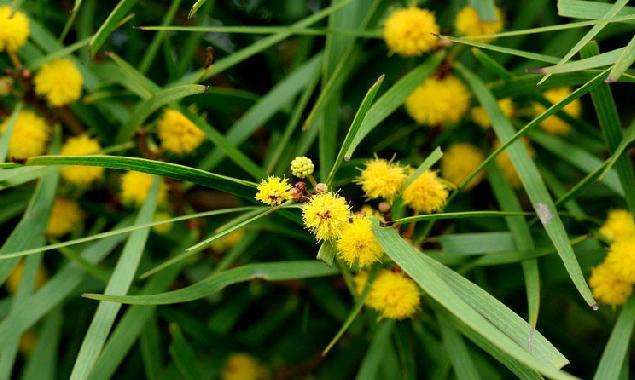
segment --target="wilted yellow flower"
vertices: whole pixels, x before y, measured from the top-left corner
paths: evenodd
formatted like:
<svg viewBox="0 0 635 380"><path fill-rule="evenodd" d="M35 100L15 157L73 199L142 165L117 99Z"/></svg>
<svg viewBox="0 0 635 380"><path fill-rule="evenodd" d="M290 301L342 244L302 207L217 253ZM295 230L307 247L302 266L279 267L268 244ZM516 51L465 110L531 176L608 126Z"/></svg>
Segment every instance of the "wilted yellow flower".
<svg viewBox="0 0 635 380"><path fill-rule="evenodd" d="M139 206L143 204L149 194L151 189L153 176L149 174L135 171L127 171L121 178L121 198L123 203ZM164 182L162 178L159 178L160 181L156 199L159 204L165 201L167 197L167 190Z"/></svg>
<svg viewBox="0 0 635 380"><path fill-rule="evenodd" d="M469 92L459 79L450 75L440 79L436 77L431 77L427 79L408 96L405 103L407 113L418 123L434 126L450 123L457 123L461 119L468 109L470 100Z"/></svg>
<svg viewBox="0 0 635 380"><path fill-rule="evenodd" d="M502 151L495 159L496 163L502 171L504 176L510 184L514 187L519 187L522 183L518 174L515 168L507 151ZM526 139L523 138L522 140L530 156L534 156L534 151L533 149ZM500 146L500 142L496 140L494 147L496 149Z"/></svg>
<svg viewBox="0 0 635 380"><path fill-rule="evenodd" d="M484 129L491 128L491 121L488 115L482 106L478 106L471 109L470 114L473 121ZM502 112L507 118L511 118L514 112L512 99L508 98L504 98L506 99L501 99L497 102Z"/></svg>
<svg viewBox="0 0 635 380"><path fill-rule="evenodd" d="M28 110L22 110L18 115L14 124L9 145L8 155L12 158L17 159L25 159L33 156L37 156L44 153L49 134L49 129L45 119L38 116L32 111ZM9 117L7 118L0 127L0 131L5 132L8 126Z"/></svg>
<svg viewBox="0 0 635 380"><path fill-rule="evenodd" d="M304 178L314 173L314 164L310 158L301 156L292 160L290 167L291 167L291 171L293 175L299 178Z"/></svg>
<svg viewBox="0 0 635 380"><path fill-rule="evenodd" d="M354 266L365 267L380 260L382 252L382 248L372 232L372 224L370 219L363 217L354 217L350 223L345 224L337 241L338 257L344 261L350 266Z"/></svg>
<svg viewBox="0 0 635 380"><path fill-rule="evenodd" d="M631 236L635 236L635 223L633 215L628 210L620 209L610 210L606 220L599 230L600 234L610 241L616 241Z"/></svg>
<svg viewBox="0 0 635 380"><path fill-rule="evenodd" d="M221 375L221 380L265 380L269 378L268 370L259 361L249 354L241 353L234 353L229 356Z"/></svg>
<svg viewBox="0 0 635 380"><path fill-rule="evenodd" d="M391 51L404 56L416 56L429 51L437 45L437 38L435 35L439 34L439 29L434 14L427 10L412 6L406 8L398 9L392 12L384 24L383 33L384 39L388 47Z"/></svg>
<svg viewBox="0 0 635 380"><path fill-rule="evenodd" d="M622 280L631 284L635 283L635 236L631 235L631 236L616 241L611 244L608 254L605 260L605 264Z"/></svg>
<svg viewBox="0 0 635 380"><path fill-rule="evenodd" d="M200 129L191 121L180 112L172 109L167 109L159 121L157 128L158 135L162 143L162 145L167 151L178 154L182 154L190 152L197 148L203 141L205 137L204 132Z"/></svg>
<svg viewBox="0 0 635 380"><path fill-rule="evenodd" d="M463 143L451 145L442 157L441 162L441 171L444 178L457 186L486 159L480 149L472 145ZM466 188L471 188L477 185L483 179L483 171L481 171L467 184Z"/></svg>
<svg viewBox="0 0 635 380"><path fill-rule="evenodd" d="M269 176L266 180L262 180L257 187L256 199L266 204L273 206L277 206L291 199L291 186L286 179L282 179L274 176Z"/></svg>
<svg viewBox="0 0 635 380"><path fill-rule="evenodd" d="M551 134L560 135L568 133L571 128L567 122L554 115L551 115L540 124L542 129ZM571 94L571 90L568 88L555 88L549 90L544 93L544 97L552 104L556 104L563 100ZM576 118L580 116L582 111L582 105L579 99L575 99L564 107L563 111L571 117ZM533 113L537 116L546 111L546 108L541 104L537 102L533 104Z"/></svg>
<svg viewBox="0 0 635 380"><path fill-rule="evenodd" d="M406 178L406 174L404 168L398 164L382 159L376 158L365 162L365 167L362 171L357 181L368 198L384 198L390 201L396 196L403 182Z"/></svg>
<svg viewBox="0 0 635 380"><path fill-rule="evenodd" d="M16 53L27 40L29 36L29 18L22 12L13 10L10 5L0 6L0 52L5 51L12 53Z"/></svg>
<svg viewBox="0 0 635 380"><path fill-rule="evenodd" d="M349 220L350 216L350 209L345 199L334 193L327 192L314 195L310 199L302 208L304 226L311 230L318 240L323 240L336 238L341 235L342 230Z"/></svg>
<svg viewBox="0 0 635 380"><path fill-rule="evenodd" d="M11 272L6 282L9 292L13 294L16 292L22 280L24 269L24 263L21 259ZM35 283L36 289L41 287L47 280L47 276L46 272L40 264L36 272Z"/></svg>
<svg viewBox="0 0 635 380"><path fill-rule="evenodd" d="M589 283L592 289L594 298L607 305L616 306L624 304L632 293L632 284L622 279L617 275L613 271L607 263L603 263L595 268L593 268Z"/></svg>
<svg viewBox="0 0 635 380"><path fill-rule="evenodd" d="M224 252L232 248L242 240L245 234L244 230L238 229L226 235L219 239L214 240L210 246L217 252Z"/></svg>
<svg viewBox="0 0 635 380"><path fill-rule="evenodd" d="M411 317L417 310L419 306L420 300L419 288L415 282L404 274L400 272L399 273L381 269L372 285L367 300L367 305L372 307L379 311L382 317L394 319L403 319Z"/></svg>
<svg viewBox="0 0 635 380"><path fill-rule="evenodd" d="M52 237L60 237L70 232L77 227L83 218L83 214L78 204L70 199L59 197L55 199L52 207L46 231L46 234Z"/></svg>
<svg viewBox="0 0 635 380"><path fill-rule="evenodd" d="M492 21L482 21L474 8L470 6L466 6L458 13L455 19L455 26L457 34L468 37L481 36L487 36L499 33L503 29L504 19L502 13L498 7L495 8L495 12L496 20ZM492 40L492 37L482 37L477 40L486 42Z"/></svg>
<svg viewBox="0 0 635 380"><path fill-rule="evenodd" d="M61 169L61 174L64 179L69 182L81 186L86 186L93 182L102 178L105 168L93 166L67 166ZM101 149L99 142L95 139L89 138L86 134L75 137L69 138L60 150L60 155L65 156L77 156L98 154Z"/></svg>
<svg viewBox="0 0 635 380"><path fill-rule="evenodd" d="M437 176L436 172L427 170L408 185L403 194L404 203L411 207L414 211L425 213L431 213L440 210L444 206L448 196L448 191L446 187Z"/></svg>
<svg viewBox="0 0 635 380"><path fill-rule="evenodd" d="M81 94L83 80L80 72L72 61L68 59L57 59L43 65L34 78L35 92L39 95L46 97L48 103L53 106L61 106L69 104L80 98Z"/></svg>

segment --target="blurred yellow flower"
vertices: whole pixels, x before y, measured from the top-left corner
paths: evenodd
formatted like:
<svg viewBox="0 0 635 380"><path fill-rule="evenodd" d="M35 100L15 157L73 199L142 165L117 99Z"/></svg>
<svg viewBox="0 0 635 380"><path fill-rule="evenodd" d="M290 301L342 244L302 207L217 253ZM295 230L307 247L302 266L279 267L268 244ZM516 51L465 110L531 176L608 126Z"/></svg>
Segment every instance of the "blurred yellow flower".
<svg viewBox="0 0 635 380"><path fill-rule="evenodd" d="M617 209L615 210L610 210L604 224L603 224L599 230L600 234L610 241L614 241L635 235L635 223L633 215L628 210L622 209Z"/></svg>
<svg viewBox="0 0 635 380"><path fill-rule="evenodd" d="M459 79L450 75L440 79L436 77L431 77L427 79L408 96L405 103L407 113L418 123L433 126L456 123L461 119L468 109L470 101L470 96L468 91Z"/></svg>
<svg viewBox="0 0 635 380"><path fill-rule="evenodd" d="M56 59L43 65L34 78L35 90L37 94L45 97L50 105L55 106L61 106L69 104L80 98L81 94L83 80L82 75L73 62L68 59Z"/></svg>
<svg viewBox="0 0 635 380"><path fill-rule="evenodd" d="M30 32L29 27L29 18L22 12L13 10L12 6L6 5L0 7L0 52L5 51L12 53L16 53L27 40Z"/></svg>
<svg viewBox="0 0 635 380"><path fill-rule="evenodd" d="M437 46L439 30L434 14L427 10L413 6L399 9L392 12L384 24L383 33L384 39L390 51L405 56L416 56L427 52Z"/></svg>
<svg viewBox="0 0 635 380"><path fill-rule="evenodd" d="M620 279L631 284L635 283L635 236L631 235L631 236L616 241L611 244L610 248L605 260L605 263L613 272Z"/></svg>
<svg viewBox="0 0 635 380"><path fill-rule="evenodd" d="M470 112L471 119L477 124L484 129L491 128L491 121L488 115L485 110L481 106L477 106L472 108ZM514 114L513 101L509 98L504 98L506 99L501 99L497 102L502 112L507 118L511 118Z"/></svg>
<svg viewBox="0 0 635 380"><path fill-rule="evenodd" d="M567 122L554 115L552 115L545 119L540 125L542 129L551 134L558 135L567 134L571 128ZM547 91L542 95L552 104L556 104L563 100L571 94L571 90L568 88L555 88ZM564 107L563 111L571 117L576 118L580 116L582 111L582 105L579 99L575 99ZM537 116L546 111L546 107L537 102L533 104L533 113Z"/></svg>
<svg viewBox="0 0 635 380"><path fill-rule="evenodd" d="M509 155L506 151L502 151L495 159L496 163L502 171L504 176L510 184L514 187L519 187L522 183L514 165L513 164ZM534 156L534 151L533 149L527 140L523 138L522 140L530 156ZM497 149L500 145L500 141L496 141L493 148Z"/></svg>
<svg viewBox="0 0 635 380"><path fill-rule="evenodd" d="M403 319L412 317L419 307L420 301L419 287L415 282L404 274L382 269L377 275L370 289L369 295L366 300L366 305L375 309L379 312L382 317L394 319ZM365 286L369 276L364 272L360 272L355 278L356 291L361 294Z"/></svg>
<svg viewBox="0 0 635 380"><path fill-rule="evenodd" d="M123 203L133 205L139 206L143 204L151 189L153 176L149 174L135 171L129 171L121 176L121 198ZM159 178L160 181L156 201L157 199L157 204L163 203L167 198L167 190L164 182L162 178Z"/></svg>
<svg viewBox="0 0 635 380"><path fill-rule="evenodd" d="M221 376L221 380L265 380L269 378L268 370L256 359L251 355L244 353L234 353L229 356L222 371Z"/></svg>
<svg viewBox="0 0 635 380"><path fill-rule="evenodd" d="M464 143L458 143L450 146L441 158L441 171L443 178L457 186L486 159L480 149L472 145ZM474 187L483 179L483 171L480 171L466 186L467 189Z"/></svg>
<svg viewBox="0 0 635 380"><path fill-rule="evenodd" d="M24 261L21 259L11 272L6 282L7 287L10 293L14 294L17 290L22 280L24 269ZM47 280L47 276L46 272L40 264L36 273L35 282L35 289L40 288Z"/></svg>
<svg viewBox="0 0 635 380"><path fill-rule="evenodd" d="M93 166L66 166L61 169L61 174L64 179L69 182L81 186L86 186L93 182L103 178L104 168ZM61 148L60 155L65 156L78 156L98 154L102 150L98 140L89 138L86 134L69 138Z"/></svg>
<svg viewBox="0 0 635 380"><path fill-rule="evenodd" d="M466 5L456 16L455 21L455 27L457 34L468 37L484 36L476 39L485 42L491 41L493 37L484 37L498 33L503 29L504 21L502 13L498 7L495 8L495 12L496 20L492 21L482 21L479 16L475 8Z"/></svg>
<svg viewBox="0 0 635 380"><path fill-rule="evenodd" d="M17 159L25 159L33 156L37 156L43 154L46 148L46 144L49 136L49 127L44 119L36 115L33 111L27 110L22 110L18 115L13 128L9 145L8 155L12 158ZM9 117L7 118L0 127L0 131L5 132L8 126Z"/></svg>
<svg viewBox="0 0 635 380"><path fill-rule="evenodd" d="M214 240L210 246L217 252L224 252L232 248L242 240L245 234L244 230L238 229L226 235L219 239Z"/></svg>
<svg viewBox="0 0 635 380"><path fill-rule="evenodd" d="M437 211L443 208L448 196L448 189L437 176L435 171L427 170L408 185L403 194L404 203L417 212L430 213Z"/></svg>
<svg viewBox="0 0 635 380"><path fill-rule="evenodd" d="M197 148L204 140L205 136L204 132L200 129L191 121L180 112L172 109L167 109L159 121L157 128L158 135L162 143L162 145L167 151L178 154L182 154L190 152Z"/></svg>
<svg viewBox="0 0 635 380"><path fill-rule="evenodd" d="M79 206L75 201L61 197L57 197L54 202L51 210L46 232L47 235L53 237L60 237L76 229L83 217L83 214Z"/></svg>
<svg viewBox="0 0 635 380"><path fill-rule="evenodd" d="M616 306L624 304L632 293L632 284L623 280L613 272L609 265L602 263L602 264L594 268L589 279L589 283L592 289L593 295L595 299L607 305Z"/></svg>
<svg viewBox="0 0 635 380"><path fill-rule="evenodd" d="M173 223L168 221L167 223L156 225L152 227L153 231L159 234L167 234L172 229ZM166 221L172 219L170 213L163 211L159 211L154 214L153 222L161 222Z"/></svg>

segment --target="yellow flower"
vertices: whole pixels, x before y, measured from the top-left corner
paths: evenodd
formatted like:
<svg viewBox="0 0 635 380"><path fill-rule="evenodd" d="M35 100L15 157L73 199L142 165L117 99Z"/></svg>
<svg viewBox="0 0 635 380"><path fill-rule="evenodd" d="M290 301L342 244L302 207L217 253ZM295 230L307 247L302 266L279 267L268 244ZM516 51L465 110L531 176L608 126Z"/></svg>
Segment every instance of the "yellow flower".
<svg viewBox="0 0 635 380"><path fill-rule="evenodd" d="M404 203L408 205L417 212L430 213L440 210L444 206L448 196L448 191L446 187L437 176L436 172L427 170L408 185L403 194Z"/></svg>
<svg viewBox="0 0 635 380"><path fill-rule="evenodd" d="M93 182L102 178L104 172L104 168L91 166L68 166L61 169L61 174L64 179L69 182L81 186L86 186ZM90 138L86 135L80 135L80 136L69 138L60 150L60 155L65 156L77 156L98 154L101 149L98 141Z"/></svg>
<svg viewBox="0 0 635 380"><path fill-rule="evenodd" d="M604 237L610 241L614 241L635 235L635 224L633 216L629 211L622 209L618 209L614 210L610 210L606 220L599 231Z"/></svg>
<svg viewBox="0 0 635 380"><path fill-rule="evenodd" d="M502 13L498 7L495 8L495 12L496 20L492 21L482 21L474 8L470 6L466 6L456 15L455 22L455 29L459 35L470 37L491 35L499 33L503 28L504 21ZM492 37L481 37L476 40L487 42L492 40Z"/></svg>
<svg viewBox="0 0 635 380"><path fill-rule="evenodd" d="M594 268L593 268L589 283L592 289L594 298L607 305L616 306L624 304L631 294L632 292L632 284L621 279L620 279L606 263L604 263Z"/></svg>
<svg viewBox="0 0 635 380"><path fill-rule="evenodd" d="M354 217L350 223L345 224L337 241L338 257L343 260L350 266L354 266L365 267L380 260L382 252L382 248L372 232L372 224L370 219L363 217Z"/></svg>
<svg viewBox="0 0 635 380"><path fill-rule="evenodd" d="M244 230L238 229L226 235L219 239L214 240L211 245L214 250L218 252L224 252L232 248L242 240L244 236Z"/></svg>
<svg viewBox="0 0 635 380"><path fill-rule="evenodd" d="M390 201L396 196L403 182L406 178L406 174L404 168L399 165L383 159L376 158L365 162L365 167L357 181L368 198L384 198Z"/></svg>
<svg viewBox="0 0 635 380"><path fill-rule="evenodd" d="M441 170L443 177L450 182L457 186L484 161L484 156L480 149L472 145L464 143L460 143L451 145L442 157L441 162ZM474 187L483 179L483 171L480 171L466 186L467 189Z"/></svg>
<svg viewBox="0 0 635 380"><path fill-rule="evenodd" d="M488 115L485 110L480 106L476 106L470 111L470 115L473 121L477 124L484 129L491 128L491 121ZM514 112L512 99L508 98L504 98L506 99L501 99L497 102L502 112L507 118L511 118Z"/></svg>
<svg viewBox="0 0 635 380"><path fill-rule="evenodd" d="M635 283L635 236L630 236L614 242L611 245L605 260L606 265L615 273L618 278L631 284Z"/></svg>
<svg viewBox="0 0 635 380"><path fill-rule="evenodd" d="M8 155L12 158L17 159L25 159L34 156L44 154L49 134L49 129L45 119L38 116L33 112L29 110L23 110L18 115L14 124L9 145ZM8 119L6 119L0 127L0 131L5 132L8 126Z"/></svg>
<svg viewBox="0 0 635 380"><path fill-rule="evenodd" d="M46 97L48 103L53 106L61 106L69 104L80 98L81 94L83 80L80 72L72 61L68 59L57 59L43 65L42 66L34 79L36 93Z"/></svg>
<svg viewBox="0 0 635 380"><path fill-rule="evenodd" d="M571 128L569 124L555 115L553 115L542 121L540 127L550 134L561 135L568 133ZM549 90L544 93L544 96L550 103L555 104L563 100L571 94L571 90L568 88L555 88ZM576 118L580 116L582 111L582 105L579 98L564 106L563 111L571 117ZM533 113L537 116L546 111L546 108L541 104L537 102L533 104Z"/></svg>
<svg viewBox="0 0 635 380"><path fill-rule="evenodd" d="M318 240L323 240L336 238L340 235L342 230L349 220L350 216L349 206L344 198L334 193L327 192L317 194L311 197L309 201L302 208L304 226L312 231Z"/></svg>
<svg viewBox="0 0 635 380"><path fill-rule="evenodd" d="M519 187L522 183L518 174L513 164L509 155L506 151L502 151L495 159L496 163L502 171L504 176L510 184L514 187ZM534 156L534 151L533 149L526 139L523 138L522 140L530 156ZM496 141L493 148L497 149L500 145L500 141Z"/></svg>
<svg viewBox="0 0 635 380"><path fill-rule="evenodd" d="M428 78L407 97L405 105L408 113L416 122L433 126L449 123L457 123L461 119L468 109L470 100L470 96L467 90L460 80L453 76L447 76L442 79L434 77Z"/></svg>
<svg viewBox="0 0 635 380"><path fill-rule="evenodd" d="M159 138L161 139L162 145L167 151L178 154L188 153L197 148L203 141L205 137L204 132L200 129L191 121L180 112L172 109L168 109L163 114L162 118L159 120L157 130Z"/></svg>
<svg viewBox="0 0 635 380"><path fill-rule="evenodd" d="M167 223L153 226L152 228L156 233L161 234L167 234L172 228L173 222L169 222ZM153 218L153 222L159 222L166 221L172 219L172 216L168 212L160 211L156 212Z"/></svg>
<svg viewBox="0 0 635 380"><path fill-rule="evenodd" d="M24 269L24 263L21 259L11 272L6 282L9 292L13 294L16 292L22 280ZM35 287L40 288L47 280L47 275L45 270L40 265L36 273L35 282Z"/></svg>
<svg viewBox="0 0 635 380"><path fill-rule="evenodd" d="M417 56L429 51L437 45L437 37L434 35L439 34L439 28L436 22L434 14L430 11L412 6L396 10L392 12L384 24L383 33L384 39L388 47L391 51L404 56Z"/></svg>
<svg viewBox="0 0 635 380"><path fill-rule="evenodd" d="M367 304L379 311L382 317L394 319L403 319L411 317L418 309L420 300L419 295L419 289L416 283L404 274L382 269L378 274L372 286L367 300Z"/></svg>
<svg viewBox="0 0 635 380"><path fill-rule="evenodd" d="M46 234L52 237L60 237L70 232L77 227L83 218L83 214L78 204L71 200L61 197L55 199L52 207L46 231Z"/></svg>
<svg viewBox="0 0 635 380"><path fill-rule="evenodd" d="M291 186L286 179L282 179L274 176L269 176L266 180L262 180L257 187L258 191L255 198L263 203L273 206L277 206L291 199Z"/></svg>
<svg viewBox="0 0 635 380"><path fill-rule="evenodd" d="M8 5L0 7L0 52L5 51L5 50L10 53L16 53L29 37L29 18L22 12L13 10L11 6Z"/></svg>
<svg viewBox="0 0 635 380"><path fill-rule="evenodd" d="M143 204L151 190L153 175L135 171L127 171L121 178L121 198L123 203L139 206ZM157 196L157 203L163 203L167 197L167 190L164 182L161 177L160 180Z"/></svg>
<svg viewBox="0 0 635 380"><path fill-rule="evenodd" d="M221 375L221 380L265 380L269 378L269 375L267 370L259 361L249 354L241 353L234 353L229 356Z"/></svg>
<svg viewBox="0 0 635 380"><path fill-rule="evenodd" d="M292 159L291 166L291 171L293 175L299 178L304 178L314 173L314 164L310 158L302 156Z"/></svg>

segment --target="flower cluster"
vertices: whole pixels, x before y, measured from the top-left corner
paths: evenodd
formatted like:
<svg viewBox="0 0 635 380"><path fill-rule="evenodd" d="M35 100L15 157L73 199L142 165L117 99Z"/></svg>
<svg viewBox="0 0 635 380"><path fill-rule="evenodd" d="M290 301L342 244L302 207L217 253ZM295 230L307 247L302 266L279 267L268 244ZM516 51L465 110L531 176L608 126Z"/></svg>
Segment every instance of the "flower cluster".
<svg viewBox="0 0 635 380"><path fill-rule="evenodd" d="M46 120L40 117L30 110L22 110L17 116L13 125L11 137L9 143L8 156L14 159L26 159L30 157L41 155L45 152L47 142L49 138L50 131ZM9 126L9 117L0 126L0 131L4 133Z"/></svg>
<svg viewBox="0 0 635 380"><path fill-rule="evenodd" d="M70 166L62 168L61 173L62 177L67 181L76 185L84 187L94 182L103 178L104 168L93 166ZM82 135L70 138L66 141L61 150L59 155L66 156L73 156L92 155L97 154L101 151L101 147L98 141L84 134Z"/></svg>
<svg viewBox="0 0 635 380"><path fill-rule="evenodd" d="M22 47L27 40L30 34L28 17L22 12L16 11L9 5L0 6L0 52L5 51L14 54Z"/></svg>
<svg viewBox="0 0 635 380"><path fill-rule="evenodd" d="M39 95L43 96L51 106L63 106L71 103L80 98L83 80L80 72L72 61L68 59L57 59L43 65L34 78L35 92Z"/></svg>
<svg viewBox="0 0 635 380"><path fill-rule="evenodd" d="M177 154L189 153L195 149L203 142L205 135L197 126L180 112L172 109L166 109L157 126L157 131L163 147L167 151Z"/></svg>
<svg viewBox="0 0 635 380"><path fill-rule="evenodd" d="M568 123L557 116L553 115L542 121L540 125L542 129L551 134L558 135L563 135L569 133L571 127ZM571 90L568 88L555 88L549 90L544 93L544 97L552 104L555 104L563 100L571 94ZM568 115L575 118L579 117L581 115L582 105L579 99L576 99L564 106L563 111ZM537 116L546 111L546 107L537 102L533 104L533 113Z"/></svg>
<svg viewBox="0 0 635 380"><path fill-rule="evenodd" d="M365 301L366 305L378 311L382 317L396 319L403 319L412 317L419 307L420 301L419 289L416 283L411 279L401 272L395 272L383 269L379 272L374 281L369 285L370 289L367 297ZM355 278L356 293L362 294L368 281L369 276L367 272L360 272Z"/></svg>
<svg viewBox="0 0 635 380"><path fill-rule="evenodd" d="M142 205L150 192L152 186L153 176L145 173L134 171L130 171L121 176L121 198L123 203L135 206L139 206ZM157 196L157 203L163 203L167 197L167 190L164 182L162 178L158 177L160 181Z"/></svg>

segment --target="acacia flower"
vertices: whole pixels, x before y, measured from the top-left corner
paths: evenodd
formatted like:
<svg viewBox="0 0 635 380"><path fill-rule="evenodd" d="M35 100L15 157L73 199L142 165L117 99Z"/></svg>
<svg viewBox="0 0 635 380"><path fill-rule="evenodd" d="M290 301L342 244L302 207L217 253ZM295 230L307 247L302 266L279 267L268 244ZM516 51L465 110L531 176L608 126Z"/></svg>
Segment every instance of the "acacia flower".
<svg viewBox="0 0 635 380"><path fill-rule="evenodd" d="M267 370L257 359L250 355L245 353L234 353L229 356L222 371L221 376L221 380L264 380L270 378Z"/></svg>
<svg viewBox="0 0 635 380"><path fill-rule="evenodd" d="M439 34L439 29L434 14L427 10L412 6L410 7L398 9L392 12L384 24L383 35L385 41L390 51L405 56L416 56L427 52L434 48L437 44L437 38L435 35Z"/></svg>
<svg viewBox="0 0 635 380"><path fill-rule="evenodd" d="M267 179L263 180L258 184L257 189L256 199L266 204L273 206L278 206L292 198L291 190L291 186L286 179L282 179L274 176L269 176Z"/></svg>
<svg viewBox="0 0 635 380"><path fill-rule="evenodd" d="M314 164L310 158L302 156L299 156L292 160L290 167L293 175L299 178L305 178L310 175L314 174Z"/></svg>
<svg viewBox="0 0 635 380"><path fill-rule="evenodd" d="M102 178L105 168L92 166L67 166L61 169L61 174L64 179L69 182L81 186L86 186L93 182ZM84 134L76 137L69 138L61 148L60 155L65 156L79 156L96 154L101 151L101 147L99 143L96 139L92 139Z"/></svg>
<svg viewBox="0 0 635 380"><path fill-rule="evenodd" d="M153 176L149 174L135 171L127 171L121 178L121 198L123 203L138 206L142 205L150 192L152 184ZM163 180L161 177L157 195L157 203L163 203L167 197L167 190Z"/></svg>
<svg viewBox="0 0 635 380"><path fill-rule="evenodd" d="M452 183L457 186L486 159L480 149L472 145L464 143L460 143L451 145L442 157L441 162L441 170L443 177ZM476 176L471 179L466 188L471 188L477 185L483 179L483 173L481 170Z"/></svg>
<svg viewBox="0 0 635 380"><path fill-rule="evenodd" d="M616 306L624 304L632 293L632 284L621 279L606 263L603 263L593 269L589 281L595 299L607 305Z"/></svg>
<svg viewBox="0 0 635 380"><path fill-rule="evenodd" d="M34 79L35 91L38 95L44 96L49 104L53 106L63 106L71 103L80 98L81 94L83 80L80 72L72 61L68 59L57 59L42 65Z"/></svg>
<svg viewBox="0 0 635 380"><path fill-rule="evenodd" d="M615 210L610 210L606 220L599 230L600 234L604 236L607 240L612 241L620 240L627 237L635 235L635 224L633 216L630 212L624 209L617 209Z"/></svg>
<svg viewBox="0 0 635 380"><path fill-rule="evenodd" d="M5 51L12 53L16 53L27 40L29 36L29 19L23 12L15 11L10 5L0 6L0 52Z"/></svg>
<svg viewBox="0 0 635 380"><path fill-rule="evenodd" d="M158 123L157 132L162 144L163 148L168 151L177 154L189 153L198 147L204 140L205 136L204 132L200 129L191 121L179 111L167 108L164 112Z"/></svg>
<svg viewBox="0 0 635 380"><path fill-rule="evenodd" d="M358 216L353 218L351 222L345 224L339 237L336 244L338 257L347 263L351 267L355 266L364 267L380 260L382 252L382 248L372 232L372 224L370 219Z"/></svg>
<svg viewBox="0 0 635 380"><path fill-rule="evenodd" d="M334 193L328 192L313 195L309 200L302 208L303 220L305 227L312 231L318 240L334 239L340 235L345 225L349 222L350 214L349 206L344 198Z"/></svg>
<svg viewBox="0 0 635 380"><path fill-rule="evenodd" d="M403 319L411 317L417 310L420 304L419 289L416 283L404 274L383 269L377 275L371 286L370 291L366 300L366 305L378 311L382 317L394 319ZM368 273L361 272L353 279L357 294L361 294L365 286L368 279Z"/></svg>
<svg viewBox="0 0 635 380"><path fill-rule="evenodd" d="M495 7L495 20L491 21L482 21L479 16L475 8L466 5L456 16L455 21L455 27L457 34L468 37L481 36L487 36L499 33L503 29L504 19L499 7ZM493 37L481 37L477 39L486 42L491 41Z"/></svg>
<svg viewBox="0 0 635 380"><path fill-rule="evenodd" d="M437 176L435 171L427 170L409 184L403 194L404 203L417 212L430 213L437 211L443 208L448 196L448 192L447 188Z"/></svg>
<svg viewBox="0 0 635 380"><path fill-rule="evenodd" d="M36 115L33 111L27 110L22 110L18 115L14 124L9 145L8 154L11 158L18 159L25 159L34 156L40 155L44 153L46 148L46 144L49 136L49 127L44 119ZM8 117L0 127L0 131L5 132L8 126Z"/></svg>
<svg viewBox="0 0 635 380"><path fill-rule="evenodd" d="M630 236L614 242L611 245L605 260L606 265L622 280L631 284L635 283L635 236Z"/></svg>
<svg viewBox="0 0 635 380"><path fill-rule="evenodd" d="M407 113L418 123L433 126L456 123L460 120L467 111L469 106L470 98L469 92L459 79L453 76L449 75L441 79L436 77L429 77L408 96L405 103Z"/></svg>
<svg viewBox="0 0 635 380"><path fill-rule="evenodd" d="M491 127L491 121L486 111L481 106L477 106L472 108L470 112L470 116L472 120L478 125L484 129L487 129ZM502 112L507 118L511 118L514 113L514 109L512 99L508 98L498 100L498 105Z"/></svg>
<svg viewBox="0 0 635 380"><path fill-rule="evenodd" d="M77 227L83 218L83 214L79 206L76 202L66 198L59 197L55 199L52 207L46 230L46 235L53 237L60 237L70 232Z"/></svg>
<svg viewBox="0 0 635 380"><path fill-rule="evenodd" d="M542 129L551 134L558 135L566 134L570 131L571 127L568 123L557 116L553 115L542 121L540 125ZM542 95L552 104L556 104L563 100L571 94L571 90L568 88L554 88L547 91ZM563 111L571 117L576 118L580 116L582 112L582 105L579 99L576 99L564 106ZM537 116L546 111L546 107L541 104L536 102L533 105L533 113Z"/></svg>
<svg viewBox="0 0 635 380"><path fill-rule="evenodd" d="M406 174L404 168L398 164L390 162L384 159L376 158L365 162L365 167L361 172L360 176L356 181L362 188L367 198L384 198L391 202L397 194L403 182L406 178Z"/></svg>

